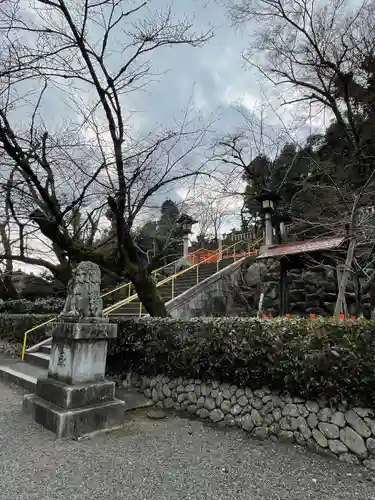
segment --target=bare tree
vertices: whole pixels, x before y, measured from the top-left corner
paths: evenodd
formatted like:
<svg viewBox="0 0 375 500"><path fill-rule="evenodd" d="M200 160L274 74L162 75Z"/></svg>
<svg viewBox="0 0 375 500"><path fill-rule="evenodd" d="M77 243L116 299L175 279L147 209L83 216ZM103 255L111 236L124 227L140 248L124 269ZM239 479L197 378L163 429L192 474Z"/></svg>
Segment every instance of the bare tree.
<svg viewBox="0 0 375 500"><path fill-rule="evenodd" d="M332 0L324 4L310 0L233 0L230 7L231 18L238 23L251 22L256 34L250 47L244 57L249 64L257 68L272 85L280 86L284 105L308 106L316 111L328 110L341 128L347 147L347 161L344 167L358 170L366 180L359 185L350 185L351 202L347 203L341 186L338 193L343 200L347 216L349 244L335 310L336 315L342 311L345 291L354 260L358 237L358 211L369 203L369 195L373 190L374 172L373 161L375 94L373 85L375 36L375 5L373 0L365 0L355 8L344 0Z"/></svg>
<svg viewBox="0 0 375 500"><path fill-rule="evenodd" d="M233 204L235 200L231 198L225 197L214 196L207 194L207 195L196 201L191 207L190 211L198 221L199 230L198 241L212 241L216 247L218 247L224 225L231 215L234 216L234 211Z"/></svg>
<svg viewBox="0 0 375 500"><path fill-rule="evenodd" d="M141 300L149 314L163 316L166 310L133 240L131 230L135 220L151 197L173 183L208 172L205 160L199 157L198 150L203 148L208 126L191 119L190 107L174 128L136 136L131 131L131 114L127 110L129 93L145 88L154 76L151 65L153 54L164 47L182 44L199 47L213 35L209 32L194 34L190 21L175 19L170 9L152 12L147 1L131 5L125 0L80 1L72 0L33 0L27 9L22 1L6 0L0 3L0 139L3 170L3 187L7 193L14 220L37 229L44 240L50 243L60 263L90 260L97 263L104 270L119 276L129 276ZM69 123L62 132L47 126L45 102L47 95L65 99L81 119ZM116 244L109 256L103 252L103 242L95 246L95 235L103 222L103 210L115 232ZM21 250L21 238L19 255L6 255L8 259L26 261L27 253ZM77 238L77 227L80 233L87 228L91 235L87 239ZM19 119L20 108L27 118Z"/></svg>

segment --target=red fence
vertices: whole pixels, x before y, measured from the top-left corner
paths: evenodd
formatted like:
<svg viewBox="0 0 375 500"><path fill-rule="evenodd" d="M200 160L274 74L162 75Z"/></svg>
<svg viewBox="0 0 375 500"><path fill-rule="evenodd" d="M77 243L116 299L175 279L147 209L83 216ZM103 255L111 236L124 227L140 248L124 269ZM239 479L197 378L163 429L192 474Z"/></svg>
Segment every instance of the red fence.
<svg viewBox="0 0 375 500"><path fill-rule="evenodd" d="M204 250L194 253L193 255L189 255L188 260L194 265L200 262L204 261L208 263L211 262L217 262L219 259L219 255L217 250ZM255 250L237 253L225 254L225 249L222 254L222 259L239 259L249 255L257 255L259 252L259 250Z"/></svg>

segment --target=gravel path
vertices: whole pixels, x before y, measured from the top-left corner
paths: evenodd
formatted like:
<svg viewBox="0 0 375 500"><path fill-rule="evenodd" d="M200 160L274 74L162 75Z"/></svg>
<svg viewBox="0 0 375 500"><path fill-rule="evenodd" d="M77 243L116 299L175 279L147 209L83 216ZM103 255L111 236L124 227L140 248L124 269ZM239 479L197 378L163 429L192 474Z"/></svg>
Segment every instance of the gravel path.
<svg viewBox="0 0 375 500"><path fill-rule="evenodd" d="M144 411L129 415L123 430L81 441L56 440L53 434L32 422L28 416L22 413L22 389L0 382L0 500L111 500L115 499L156 500L170 499L187 500L229 499L242 500L350 500L375 500L375 483L372 476L364 469L347 465L300 450L291 445L270 442L262 443L252 440L241 431L216 429L198 422L171 415L163 420L149 420Z"/></svg>

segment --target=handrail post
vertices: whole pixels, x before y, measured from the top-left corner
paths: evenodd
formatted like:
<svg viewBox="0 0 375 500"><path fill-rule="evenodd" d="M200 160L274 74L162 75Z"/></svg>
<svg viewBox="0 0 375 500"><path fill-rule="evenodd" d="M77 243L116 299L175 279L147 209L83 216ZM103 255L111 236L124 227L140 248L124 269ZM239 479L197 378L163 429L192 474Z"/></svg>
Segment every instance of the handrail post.
<svg viewBox="0 0 375 500"><path fill-rule="evenodd" d="M139 316L140 319L142 316L142 302L140 301Z"/></svg>
<svg viewBox="0 0 375 500"><path fill-rule="evenodd" d="M24 361L24 357L26 349L27 341L27 336L28 332L29 331L25 332L24 336L24 340L22 349L22 353L21 357L22 361Z"/></svg>
<svg viewBox="0 0 375 500"><path fill-rule="evenodd" d="M234 258L234 263L236 260L236 243L234 246L233 252Z"/></svg>
<svg viewBox="0 0 375 500"><path fill-rule="evenodd" d="M131 294L131 282L129 282L128 298L130 298Z"/></svg>
<svg viewBox="0 0 375 500"><path fill-rule="evenodd" d="M174 299L175 287L175 278L173 275L172 280L172 285L171 283L172 291L172 297L170 298Z"/></svg>
<svg viewBox="0 0 375 500"><path fill-rule="evenodd" d="M197 272L196 271L197 279L197 285L199 282L199 264L196 268Z"/></svg>

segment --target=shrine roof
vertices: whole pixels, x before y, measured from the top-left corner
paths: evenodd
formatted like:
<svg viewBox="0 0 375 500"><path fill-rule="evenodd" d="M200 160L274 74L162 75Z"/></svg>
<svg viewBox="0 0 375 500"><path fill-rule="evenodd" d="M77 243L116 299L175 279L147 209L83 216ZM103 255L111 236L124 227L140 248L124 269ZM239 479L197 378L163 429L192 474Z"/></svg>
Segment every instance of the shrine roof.
<svg viewBox="0 0 375 500"><path fill-rule="evenodd" d="M346 239L343 235L339 237L321 238L317 238L309 240L278 244L271 245L261 248L259 254L258 259L280 257L288 255L294 255L298 254L332 250L337 249L343 244Z"/></svg>

